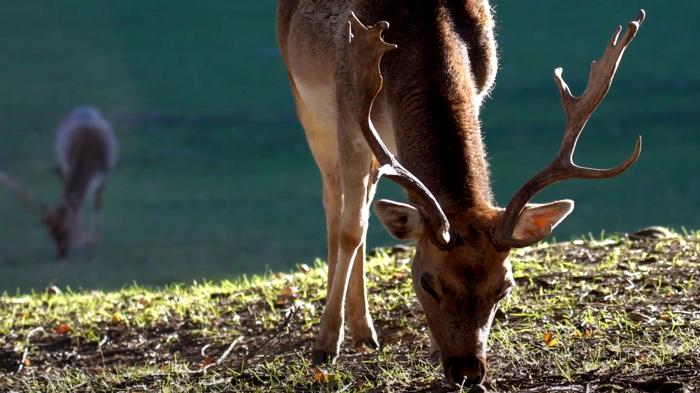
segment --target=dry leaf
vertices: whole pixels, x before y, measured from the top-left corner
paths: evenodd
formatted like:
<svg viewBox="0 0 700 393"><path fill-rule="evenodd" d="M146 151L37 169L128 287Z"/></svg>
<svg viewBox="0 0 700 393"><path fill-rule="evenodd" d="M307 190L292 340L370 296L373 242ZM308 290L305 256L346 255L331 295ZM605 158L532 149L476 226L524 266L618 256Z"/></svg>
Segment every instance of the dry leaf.
<svg viewBox="0 0 700 393"><path fill-rule="evenodd" d="M551 331L547 331L544 335L543 340L547 346L547 347L551 348L557 345L558 344L558 340L556 339Z"/></svg>
<svg viewBox="0 0 700 393"><path fill-rule="evenodd" d="M216 363L217 359L216 357L208 356L206 356L202 361L202 366L206 366Z"/></svg>
<svg viewBox="0 0 700 393"><path fill-rule="evenodd" d="M279 294L275 303L279 306L283 306L288 304L294 301L298 296L297 292L297 288L292 286L285 286L281 291L280 296Z"/></svg>
<svg viewBox="0 0 700 393"><path fill-rule="evenodd" d="M117 311L113 313L112 317L112 321L113 323L118 324L124 322L125 320L124 316L118 311Z"/></svg>
<svg viewBox="0 0 700 393"><path fill-rule="evenodd" d="M54 328L54 332L58 334L66 334L70 332L71 330L71 328L69 324L65 323L60 323Z"/></svg>
<svg viewBox="0 0 700 393"><path fill-rule="evenodd" d="M29 367L31 364L31 362L29 358L25 358L22 364L23 364L24 367Z"/></svg>
<svg viewBox="0 0 700 393"><path fill-rule="evenodd" d="M587 338L592 336L595 329L592 326L580 324L576 326L573 335L577 338Z"/></svg>
<svg viewBox="0 0 700 393"><path fill-rule="evenodd" d="M315 382L322 383L329 383L334 381L335 379L335 374L331 373L329 373L325 370L318 368L315 369L314 378Z"/></svg>
<svg viewBox="0 0 700 393"><path fill-rule="evenodd" d="M296 289L297 291L296 287L287 286L283 288L281 292L281 296L290 297L295 297L297 296Z"/></svg>

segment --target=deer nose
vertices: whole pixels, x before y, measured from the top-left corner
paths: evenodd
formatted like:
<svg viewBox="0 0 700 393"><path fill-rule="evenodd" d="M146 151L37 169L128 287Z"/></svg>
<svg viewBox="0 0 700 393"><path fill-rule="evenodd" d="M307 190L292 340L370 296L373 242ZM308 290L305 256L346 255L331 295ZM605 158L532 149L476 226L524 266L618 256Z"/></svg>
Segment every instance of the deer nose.
<svg viewBox="0 0 700 393"><path fill-rule="evenodd" d="M475 356L467 356L469 357L464 357L449 359L445 365L446 376L449 382L459 386L467 387L480 384L484 381L486 369L486 364L483 358Z"/></svg>

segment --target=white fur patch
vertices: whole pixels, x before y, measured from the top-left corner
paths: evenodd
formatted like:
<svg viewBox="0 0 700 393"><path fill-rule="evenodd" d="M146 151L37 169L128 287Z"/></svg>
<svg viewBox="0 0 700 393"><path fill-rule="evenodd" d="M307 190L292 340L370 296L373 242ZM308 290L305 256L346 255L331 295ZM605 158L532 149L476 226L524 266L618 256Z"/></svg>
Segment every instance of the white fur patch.
<svg viewBox="0 0 700 393"><path fill-rule="evenodd" d="M331 131L336 129L337 123L337 103L335 94L335 90L333 86L314 87L309 87L302 80L295 79L294 82L300 97L308 109L312 111L314 118L322 128Z"/></svg>

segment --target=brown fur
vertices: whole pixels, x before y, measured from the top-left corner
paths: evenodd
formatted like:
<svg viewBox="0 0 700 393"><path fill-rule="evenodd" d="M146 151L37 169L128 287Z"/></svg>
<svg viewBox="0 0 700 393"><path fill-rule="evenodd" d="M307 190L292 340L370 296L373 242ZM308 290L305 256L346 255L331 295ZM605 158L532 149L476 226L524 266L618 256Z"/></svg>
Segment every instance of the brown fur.
<svg viewBox="0 0 700 393"><path fill-rule="evenodd" d="M314 348L313 360L317 363L335 360L342 339L344 319L346 313L354 345L376 345L376 335L367 308L363 265L368 209L374 193L375 181L371 174L374 160L359 130L357 94L352 93L354 74L373 70L353 70L346 61L348 54L348 17L351 10L368 26L384 19L392 25L385 33L386 40L399 48L386 54L381 64L384 87L373 108L372 119L387 146L396 153L400 161L432 191L455 229L456 242L448 251L436 246L429 231L417 226L422 221L417 210L402 206L392 215L376 210L392 233L401 239L411 236L418 242L412 270L415 290L426 314L435 348L440 354L448 380L458 383L465 379L470 383L482 382L485 372L485 339L499 301L512 285L510 266L505 259L508 253L495 250L489 232L500 222L501 210L493 206L488 166L478 115L481 103L493 84L497 67L496 49L490 7L486 0L391 1L387 0L281 0L278 4L278 42L287 68L299 115L324 182L324 204L327 218L329 249L329 295ZM416 204L414 194L408 198Z"/></svg>
<svg viewBox="0 0 700 393"><path fill-rule="evenodd" d="M63 187L61 200L53 207L44 209L42 220L47 227L56 245L58 257L64 258L75 247L87 242L95 242L99 240L97 221L101 204L101 195L109 172L116 158L116 141L109 125L94 108L82 107L76 109L65 118L57 133L56 145L59 163L58 174ZM94 188L91 202L94 210L91 217L93 222L91 238L85 238L81 217L91 187Z"/></svg>

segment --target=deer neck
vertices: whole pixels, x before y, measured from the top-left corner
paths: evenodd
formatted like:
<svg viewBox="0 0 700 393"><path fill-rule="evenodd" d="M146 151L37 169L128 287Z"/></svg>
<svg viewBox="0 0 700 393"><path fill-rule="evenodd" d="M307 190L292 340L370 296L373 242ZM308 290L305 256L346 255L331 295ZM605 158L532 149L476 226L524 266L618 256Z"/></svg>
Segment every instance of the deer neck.
<svg viewBox="0 0 700 393"><path fill-rule="evenodd" d="M398 157L404 166L419 178L433 193L448 216L454 216L466 210L487 208L493 205L488 166L478 116L480 99L471 69L466 45L456 29L446 10L437 9L434 23L423 23L416 35L407 37L398 34L387 38L388 43L398 41L399 49L386 55L383 70L385 77L385 93L393 117Z"/></svg>

